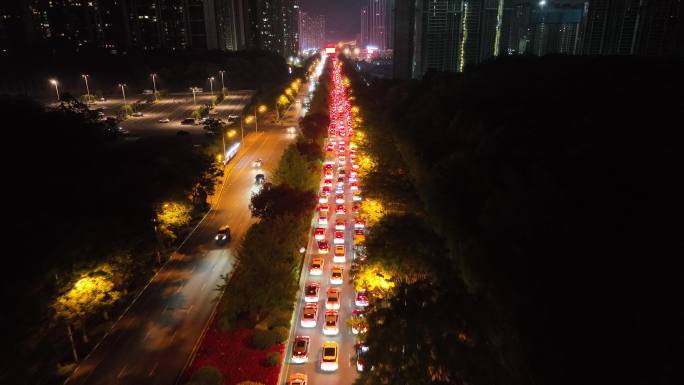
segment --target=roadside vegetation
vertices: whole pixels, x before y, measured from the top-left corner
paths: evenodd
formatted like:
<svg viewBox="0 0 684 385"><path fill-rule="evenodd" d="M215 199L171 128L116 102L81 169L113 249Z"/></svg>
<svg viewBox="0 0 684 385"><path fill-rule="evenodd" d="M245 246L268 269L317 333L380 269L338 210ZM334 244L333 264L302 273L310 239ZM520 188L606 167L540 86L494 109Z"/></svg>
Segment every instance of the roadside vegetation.
<svg viewBox="0 0 684 385"><path fill-rule="evenodd" d="M366 88L349 63L344 64L360 109L355 140L368 158L361 210L369 229L365 244L367 259L356 272L355 285L370 288L372 304L368 312L366 369L355 384L504 384L605 382L630 384L683 382L675 369L674 338L679 327L673 315L681 276L670 257L676 246L681 192L676 176L684 154L680 127L684 126L681 91L684 80L675 63L635 58L518 57L486 62L461 75L430 73L421 81L393 82L380 80Z"/></svg>
<svg viewBox="0 0 684 385"><path fill-rule="evenodd" d="M4 97L0 99L0 113L7 118L6 143L22 148L13 159L6 150L3 158L6 193L13 200L7 218L11 231L6 248L14 251L6 268L9 273L2 283L2 291L7 309L0 318L3 331L3 345L14 349L3 349L3 379L12 383L50 384L60 382L91 349L207 209L206 196L213 192L216 179L221 173L209 148L202 144L197 147L186 137L153 137L130 141L111 136L84 105L64 94L65 101L59 109L47 110L33 101Z"/></svg>

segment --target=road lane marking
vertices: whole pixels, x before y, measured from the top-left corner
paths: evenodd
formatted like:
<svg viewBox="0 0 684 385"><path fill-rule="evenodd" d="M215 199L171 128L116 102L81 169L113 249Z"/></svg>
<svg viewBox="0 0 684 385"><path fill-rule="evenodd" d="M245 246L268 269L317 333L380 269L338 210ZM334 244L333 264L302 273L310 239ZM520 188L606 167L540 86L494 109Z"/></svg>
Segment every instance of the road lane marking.
<svg viewBox="0 0 684 385"><path fill-rule="evenodd" d="M152 368L149 372L148 375L149 377L153 376L158 366L158 362L155 362L154 366Z"/></svg>
<svg viewBox="0 0 684 385"><path fill-rule="evenodd" d="M127 369L127 363L119 372L117 375L117 378L121 378L125 373L126 367Z"/></svg>

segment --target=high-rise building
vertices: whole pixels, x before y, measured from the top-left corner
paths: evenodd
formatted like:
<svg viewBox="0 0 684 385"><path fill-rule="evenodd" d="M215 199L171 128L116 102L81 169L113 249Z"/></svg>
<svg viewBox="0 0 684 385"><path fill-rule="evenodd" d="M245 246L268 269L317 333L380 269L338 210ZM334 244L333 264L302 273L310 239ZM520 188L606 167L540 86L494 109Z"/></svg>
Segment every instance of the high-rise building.
<svg viewBox="0 0 684 385"><path fill-rule="evenodd" d="M582 30L582 45L581 50L582 54L616 55L642 55L651 56L674 55L682 55L682 10L684 6L681 0L590 0L587 5L586 23Z"/></svg>
<svg viewBox="0 0 684 385"><path fill-rule="evenodd" d="M510 0L395 0L393 10L394 30L394 76L404 77L408 74L414 78L422 77L428 70L449 71L462 71L466 66L478 63L492 57L509 54L513 51L514 40L511 28L512 5Z"/></svg>
<svg viewBox="0 0 684 385"><path fill-rule="evenodd" d="M413 77L413 67L415 36L415 26L414 28L415 13L414 0L395 0L393 10L395 27L394 25L393 66L393 77L397 79L409 79Z"/></svg>
<svg viewBox="0 0 684 385"><path fill-rule="evenodd" d="M242 49L246 46L247 38L245 29L248 23L247 12L247 7L244 0L228 0L224 1L216 1L215 5L218 48L222 50L237 50Z"/></svg>
<svg viewBox="0 0 684 385"><path fill-rule="evenodd" d="M368 13L369 17L369 24L368 22L369 34L368 45L371 45L382 51L387 49L387 4L386 0L370 0Z"/></svg>
<svg viewBox="0 0 684 385"><path fill-rule="evenodd" d="M454 0L431 0L420 2L415 15L416 25L413 67L411 72L413 77L419 77L429 70L446 71L456 71L458 58L457 51L461 31L459 27L460 15L459 2Z"/></svg>
<svg viewBox="0 0 684 385"><path fill-rule="evenodd" d="M360 40L359 44L363 47L368 46L369 38L369 20L368 7L365 6L361 8L360 17Z"/></svg>
<svg viewBox="0 0 684 385"><path fill-rule="evenodd" d="M299 32L300 36L300 50L301 52L321 49L325 44L325 15L310 15L305 12L300 12L300 16L299 20L300 24Z"/></svg>
<svg viewBox="0 0 684 385"><path fill-rule="evenodd" d="M86 46L106 48L114 52L132 49L157 50L209 49L230 50L253 48L272 50L286 56L295 55L299 47L299 0L76 0L16 0L16 2L0 2L0 50L22 45L13 41L9 34L20 37L24 43L43 41L63 46L81 47Z"/></svg>
<svg viewBox="0 0 684 385"><path fill-rule="evenodd" d="M532 9L530 23L530 44L527 52L540 56L552 53L569 54L576 54L579 47L579 27L582 19L583 9L583 5L563 5L557 6L552 4L541 7L536 7Z"/></svg>
<svg viewBox="0 0 684 385"><path fill-rule="evenodd" d="M298 32L299 24L298 20L299 12L299 0L256 0L256 31L258 35L256 41L255 47L277 52L284 56L289 56L296 55L298 50L299 40Z"/></svg>

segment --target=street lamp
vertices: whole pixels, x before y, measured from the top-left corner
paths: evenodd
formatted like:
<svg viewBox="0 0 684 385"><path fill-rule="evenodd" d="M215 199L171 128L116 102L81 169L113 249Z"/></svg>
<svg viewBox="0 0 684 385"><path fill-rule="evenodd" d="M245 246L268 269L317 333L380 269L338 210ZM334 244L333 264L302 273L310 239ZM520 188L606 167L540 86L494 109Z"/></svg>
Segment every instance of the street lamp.
<svg viewBox="0 0 684 385"><path fill-rule="evenodd" d="M210 82L210 87L212 97L214 95L213 92L213 83L214 77L212 76L213 77L209 77L208 79Z"/></svg>
<svg viewBox="0 0 684 385"><path fill-rule="evenodd" d="M225 70L220 70L219 72L221 76L222 92L223 93L225 92L224 77Z"/></svg>
<svg viewBox="0 0 684 385"><path fill-rule="evenodd" d="M50 79L49 82L53 85L54 85L57 97L57 101L60 101L60 98L58 86L58 81L55 79Z"/></svg>
<svg viewBox="0 0 684 385"><path fill-rule="evenodd" d="M90 94L89 90L88 79L89 75L87 74L83 74L81 75L85 82L86 89L87 93L87 102L85 103L89 103L90 101Z"/></svg>
<svg viewBox="0 0 684 385"><path fill-rule="evenodd" d="M126 84L118 84L119 87L121 87L122 93L124 104L125 107L127 105L125 91Z"/></svg>
<svg viewBox="0 0 684 385"><path fill-rule="evenodd" d="M155 73L150 74L150 75L152 79L153 85L153 91L156 96L157 91L156 86L156 73Z"/></svg>
<svg viewBox="0 0 684 385"><path fill-rule="evenodd" d="M196 95L197 87L190 87L190 89L193 95L193 105L196 105Z"/></svg>

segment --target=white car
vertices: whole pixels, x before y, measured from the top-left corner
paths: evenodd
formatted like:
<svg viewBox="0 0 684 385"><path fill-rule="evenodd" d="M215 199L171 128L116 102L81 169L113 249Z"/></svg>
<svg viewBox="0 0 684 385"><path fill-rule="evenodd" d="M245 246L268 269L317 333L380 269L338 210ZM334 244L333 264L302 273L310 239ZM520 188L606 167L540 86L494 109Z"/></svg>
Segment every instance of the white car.
<svg viewBox="0 0 684 385"><path fill-rule="evenodd" d="M335 222L335 230L339 230L344 231L345 229L345 220L341 218L337 218Z"/></svg>
<svg viewBox="0 0 684 385"><path fill-rule="evenodd" d="M235 114L229 114L228 117L230 119L236 120L240 118L240 116Z"/></svg>
<svg viewBox="0 0 684 385"><path fill-rule="evenodd" d="M314 303L307 303L304 308L303 311L300 323L301 326L307 328L315 327L317 322L318 304Z"/></svg>
<svg viewBox="0 0 684 385"><path fill-rule="evenodd" d="M354 229L363 229L365 228L365 224L363 220L356 218L354 222Z"/></svg>
<svg viewBox="0 0 684 385"><path fill-rule="evenodd" d="M344 204L344 196L341 194L337 194L335 198L335 203L338 204Z"/></svg>
<svg viewBox="0 0 684 385"><path fill-rule="evenodd" d="M335 231L334 235L334 239L333 243L336 245L340 245L345 243L345 235L343 231Z"/></svg>
<svg viewBox="0 0 684 385"><path fill-rule="evenodd" d="M169 123L170 121L170 119L168 118L161 118L163 119L159 119L158 122L159 123Z"/></svg>
<svg viewBox="0 0 684 385"><path fill-rule="evenodd" d="M325 320L323 326L323 335L337 335L339 332L339 315L337 311L333 310L329 310L325 312Z"/></svg>
<svg viewBox="0 0 684 385"><path fill-rule="evenodd" d="M321 226L327 226L328 224L328 218L327 213L322 212L322 213L319 214L318 225Z"/></svg>
<svg viewBox="0 0 684 385"><path fill-rule="evenodd" d="M323 193L322 192L319 196L318 202L321 204L327 204L328 202L328 198L327 194Z"/></svg>
<svg viewBox="0 0 684 385"><path fill-rule="evenodd" d="M340 289L336 288L328 288L327 293L327 297L325 305L326 309L331 310L339 310L340 306Z"/></svg>
<svg viewBox="0 0 684 385"><path fill-rule="evenodd" d="M345 156L339 156L338 159L338 164L340 165L344 165L346 164L346 160Z"/></svg>
<svg viewBox="0 0 684 385"><path fill-rule="evenodd" d="M318 241L326 239L325 238L325 228L321 227L319 227L314 230L314 239Z"/></svg>
<svg viewBox="0 0 684 385"><path fill-rule="evenodd" d="M338 265L334 265L331 271L330 284L337 285L339 285L343 284L343 269L342 267Z"/></svg>
<svg viewBox="0 0 684 385"><path fill-rule="evenodd" d="M357 293L355 297L355 305L358 307L367 307L369 304L367 292L363 291Z"/></svg>
<svg viewBox="0 0 684 385"><path fill-rule="evenodd" d="M309 274L313 276L320 275L322 275L323 270L322 269L324 264L324 260L322 258L318 257L314 257L311 262Z"/></svg>

